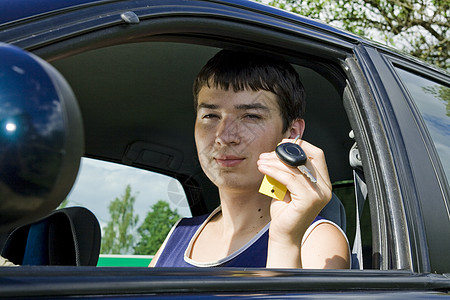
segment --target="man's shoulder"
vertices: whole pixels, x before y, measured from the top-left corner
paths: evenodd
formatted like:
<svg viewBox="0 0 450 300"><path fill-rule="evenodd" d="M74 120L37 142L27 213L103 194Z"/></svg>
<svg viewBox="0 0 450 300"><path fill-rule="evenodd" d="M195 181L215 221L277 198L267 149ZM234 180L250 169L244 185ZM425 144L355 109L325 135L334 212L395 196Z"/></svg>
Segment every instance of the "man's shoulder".
<svg viewBox="0 0 450 300"><path fill-rule="evenodd" d="M203 215L191 217L185 217L179 220L178 226L199 226L207 219L210 214L209 213Z"/></svg>
<svg viewBox="0 0 450 300"><path fill-rule="evenodd" d="M221 207L219 205L213 212L204 214L202 215L190 217L186 217L181 219L178 224L178 226L201 226L204 222L208 220L208 218L212 218L215 215L220 211L221 211Z"/></svg>
<svg viewBox="0 0 450 300"><path fill-rule="evenodd" d="M0 257L0 266L16 266L15 264L11 262L7 259L1 256Z"/></svg>

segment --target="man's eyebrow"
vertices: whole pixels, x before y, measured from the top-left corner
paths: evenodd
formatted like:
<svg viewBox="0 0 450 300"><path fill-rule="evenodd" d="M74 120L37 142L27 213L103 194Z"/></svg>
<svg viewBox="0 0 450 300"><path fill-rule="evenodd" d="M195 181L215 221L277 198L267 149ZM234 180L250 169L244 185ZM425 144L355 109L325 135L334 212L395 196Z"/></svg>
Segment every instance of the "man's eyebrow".
<svg viewBox="0 0 450 300"><path fill-rule="evenodd" d="M252 103L250 104L244 104L236 105L235 107L236 109L245 110L257 109L266 110L271 110L268 107L261 103Z"/></svg>
<svg viewBox="0 0 450 300"><path fill-rule="evenodd" d="M213 104L201 103L198 105L198 109L202 108L211 109L215 109L219 108L219 105Z"/></svg>
<svg viewBox="0 0 450 300"><path fill-rule="evenodd" d="M253 103L249 104L240 104L235 106L235 109L242 110L260 109L261 110L270 110L267 106L261 103ZM200 103L197 108L199 109L203 108L208 109L216 109L220 108L220 106L216 104Z"/></svg>

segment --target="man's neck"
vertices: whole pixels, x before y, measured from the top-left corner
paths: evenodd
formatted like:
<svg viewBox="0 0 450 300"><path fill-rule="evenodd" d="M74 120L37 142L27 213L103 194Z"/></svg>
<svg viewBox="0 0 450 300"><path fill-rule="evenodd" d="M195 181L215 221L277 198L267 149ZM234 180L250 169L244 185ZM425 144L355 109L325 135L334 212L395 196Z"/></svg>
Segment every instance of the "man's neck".
<svg viewBox="0 0 450 300"><path fill-rule="evenodd" d="M270 207L271 199L259 193L251 192L239 192L221 189L219 191L222 209L222 213L220 220L223 226L224 233L232 235L250 231L259 231L270 222Z"/></svg>

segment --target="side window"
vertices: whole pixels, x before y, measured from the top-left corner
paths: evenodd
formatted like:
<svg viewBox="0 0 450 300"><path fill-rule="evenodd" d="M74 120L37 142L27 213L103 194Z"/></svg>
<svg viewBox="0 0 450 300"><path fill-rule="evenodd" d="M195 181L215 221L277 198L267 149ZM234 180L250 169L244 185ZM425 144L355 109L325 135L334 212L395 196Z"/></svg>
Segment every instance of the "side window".
<svg viewBox="0 0 450 300"><path fill-rule="evenodd" d="M396 67L396 70L417 106L426 124L434 143L448 181L450 180L450 88L438 83Z"/></svg>
<svg viewBox="0 0 450 300"><path fill-rule="evenodd" d="M77 180L72 190L62 205L67 206L84 206L93 212L99 221L102 233L102 245L98 266L148 266L150 260L162 243L173 224L181 217L191 216L189 206L181 184L174 178L145 170L98 160L83 158Z"/></svg>

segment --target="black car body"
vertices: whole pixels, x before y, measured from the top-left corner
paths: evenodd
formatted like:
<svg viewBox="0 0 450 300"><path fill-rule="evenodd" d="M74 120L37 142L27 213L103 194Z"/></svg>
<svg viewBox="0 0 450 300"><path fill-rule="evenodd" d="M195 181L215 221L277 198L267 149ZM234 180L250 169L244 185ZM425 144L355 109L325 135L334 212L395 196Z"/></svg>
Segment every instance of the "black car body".
<svg viewBox="0 0 450 300"><path fill-rule="evenodd" d="M84 156L162 173L178 179L186 193L192 215L199 215L212 210L218 203L217 192L198 166L192 131L194 118L191 91L192 81L201 66L220 48L267 52L283 56L297 68L307 90L307 128L304 138L325 150L329 170L336 192L343 188L354 188L353 169L362 170L368 192L365 217L360 221L369 224L370 232L363 232L364 270L301 270L211 269L206 270L35 266L5 267L0 270L0 297L102 297L209 298L237 297L246 298L349 298L425 298L449 296L450 286L450 159L448 99L443 96L450 88L450 77L448 73L359 37L306 18L249 1L153 0L95 0L47 1L18 0L0 2L0 42L11 44L33 53L53 65L66 79L76 95L83 120L84 134ZM342 199L347 212L348 232L355 232L355 203ZM351 167L348 156L356 151L361 164ZM426 110L437 103L439 114ZM439 110L447 104L447 112ZM348 136L353 130L354 140Z"/></svg>

